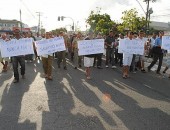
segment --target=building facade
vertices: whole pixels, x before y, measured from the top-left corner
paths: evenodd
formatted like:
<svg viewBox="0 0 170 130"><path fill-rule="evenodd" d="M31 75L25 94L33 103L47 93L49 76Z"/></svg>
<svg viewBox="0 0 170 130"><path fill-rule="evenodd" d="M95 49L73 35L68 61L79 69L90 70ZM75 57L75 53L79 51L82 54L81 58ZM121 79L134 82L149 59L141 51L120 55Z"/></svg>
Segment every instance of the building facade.
<svg viewBox="0 0 170 130"><path fill-rule="evenodd" d="M20 21L14 20L6 20L0 19L0 32L12 32L13 30L17 28L21 30L20 23ZM30 31L30 28L27 27L29 26L23 23L22 24L22 31Z"/></svg>

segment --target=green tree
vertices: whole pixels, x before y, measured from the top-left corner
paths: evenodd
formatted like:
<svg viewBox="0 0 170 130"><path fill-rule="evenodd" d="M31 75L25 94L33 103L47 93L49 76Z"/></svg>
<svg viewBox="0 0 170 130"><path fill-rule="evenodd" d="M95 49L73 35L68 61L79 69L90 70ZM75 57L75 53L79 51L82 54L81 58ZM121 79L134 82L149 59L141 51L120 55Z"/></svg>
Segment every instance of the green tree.
<svg viewBox="0 0 170 130"><path fill-rule="evenodd" d="M133 9L127 10L121 13L124 15L121 17L122 23L118 26L118 30L121 32L124 32L126 30L137 31L143 29L144 29L145 25L146 25L146 21L144 17L140 17L139 18L138 13L135 8Z"/></svg>
<svg viewBox="0 0 170 130"><path fill-rule="evenodd" d="M56 29L51 31L53 34L58 35L60 31L67 32L66 28L58 28Z"/></svg>
<svg viewBox="0 0 170 130"><path fill-rule="evenodd" d="M106 14L100 14L100 10L96 12L95 11L91 11L90 15L89 16L86 21L90 26L90 29L89 30L94 32L95 33L102 32L103 34L107 34L108 31L112 29L114 28L112 27L114 27L116 23L115 22L111 20L110 15Z"/></svg>

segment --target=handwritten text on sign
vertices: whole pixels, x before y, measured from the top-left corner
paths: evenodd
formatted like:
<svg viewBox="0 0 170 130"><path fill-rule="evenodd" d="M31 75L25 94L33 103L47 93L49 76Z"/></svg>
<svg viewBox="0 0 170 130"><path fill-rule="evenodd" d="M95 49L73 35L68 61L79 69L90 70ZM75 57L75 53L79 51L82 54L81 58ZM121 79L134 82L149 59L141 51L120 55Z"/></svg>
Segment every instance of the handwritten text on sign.
<svg viewBox="0 0 170 130"><path fill-rule="evenodd" d="M170 52L170 36L163 36L162 39L162 49L169 50Z"/></svg>
<svg viewBox="0 0 170 130"><path fill-rule="evenodd" d="M78 50L79 48L78 54L81 55L88 55L93 54L104 53L104 39L96 39L94 40L84 40L78 41Z"/></svg>
<svg viewBox="0 0 170 130"><path fill-rule="evenodd" d="M17 40L18 39L13 39L9 41L3 42L1 44L1 53L2 57L8 57L17 56L21 55L34 54L33 47L33 39L31 38L24 38Z"/></svg>
<svg viewBox="0 0 170 130"><path fill-rule="evenodd" d="M128 39L122 39L121 41L120 39L118 50L119 53L123 53L134 54L138 54L143 55L144 53L144 45L143 41L142 41L135 39L132 40Z"/></svg>
<svg viewBox="0 0 170 130"><path fill-rule="evenodd" d="M39 56L42 55L46 54L50 54L52 53L66 50L64 41L63 37L56 37L54 38L41 40L36 42L37 52Z"/></svg>

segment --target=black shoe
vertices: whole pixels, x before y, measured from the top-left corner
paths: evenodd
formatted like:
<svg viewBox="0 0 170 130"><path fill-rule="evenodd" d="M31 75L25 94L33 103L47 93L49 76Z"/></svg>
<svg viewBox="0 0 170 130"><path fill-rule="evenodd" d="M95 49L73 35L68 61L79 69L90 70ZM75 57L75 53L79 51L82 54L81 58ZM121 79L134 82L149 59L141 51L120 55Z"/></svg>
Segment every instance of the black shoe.
<svg viewBox="0 0 170 130"><path fill-rule="evenodd" d="M67 68L68 67L64 66L64 70L67 70Z"/></svg>
<svg viewBox="0 0 170 130"><path fill-rule="evenodd" d="M83 66L79 65L80 68Z"/></svg>
<svg viewBox="0 0 170 130"><path fill-rule="evenodd" d="M141 72L145 73L146 72L145 69L141 69Z"/></svg>
<svg viewBox="0 0 170 130"><path fill-rule="evenodd" d="M77 69L77 67L74 67L74 69Z"/></svg>
<svg viewBox="0 0 170 130"><path fill-rule="evenodd" d="M156 74L160 75L162 74L158 71L157 70Z"/></svg>
<svg viewBox="0 0 170 130"><path fill-rule="evenodd" d="M167 72L163 71L164 74Z"/></svg>
<svg viewBox="0 0 170 130"><path fill-rule="evenodd" d="M14 79L13 83L18 83L19 81L20 80Z"/></svg>
<svg viewBox="0 0 170 130"><path fill-rule="evenodd" d="M104 69L102 67L98 66L97 68L100 69Z"/></svg>

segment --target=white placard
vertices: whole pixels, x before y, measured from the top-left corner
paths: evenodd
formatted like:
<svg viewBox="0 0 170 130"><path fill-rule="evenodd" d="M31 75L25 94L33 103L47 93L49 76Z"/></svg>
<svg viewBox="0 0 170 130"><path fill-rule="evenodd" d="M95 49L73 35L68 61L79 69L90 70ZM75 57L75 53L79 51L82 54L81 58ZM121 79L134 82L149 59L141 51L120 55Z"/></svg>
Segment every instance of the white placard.
<svg viewBox="0 0 170 130"><path fill-rule="evenodd" d="M162 49L164 49L170 51L170 36L163 36L162 39Z"/></svg>
<svg viewBox="0 0 170 130"><path fill-rule="evenodd" d="M40 56L46 54L50 54L52 53L66 50L66 49L63 37L57 37L48 39L41 40L36 42L37 54Z"/></svg>
<svg viewBox="0 0 170 130"><path fill-rule="evenodd" d="M95 39L93 40L84 40L78 41L78 47L79 51L78 49L78 55L86 55L95 54L104 53L104 39Z"/></svg>
<svg viewBox="0 0 170 130"><path fill-rule="evenodd" d="M124 39L120 39L119 42L118 49L118 53L123 53L124 51L123 52L125 44L124 42L126 41Z"/></svg>
<svg viewBox="0 0 170 130"><path fill-rule="evenodd" d="M135 54L143 55L144 53L144 45L143 41L135 39L132 40L128 39L121 39L119 43L118 52L118 53L122 53Z"/></svg>
<svg viewBox="0 0 170 130"><path fill-rule="evenodd" d="M6 41L5 43L5 41L1 43L1 56L4 57L20 56L21 55L34 54L33 47L33 39L31 38L22 38L18 40L17 39L13 39L9 41Z"/></svg>

